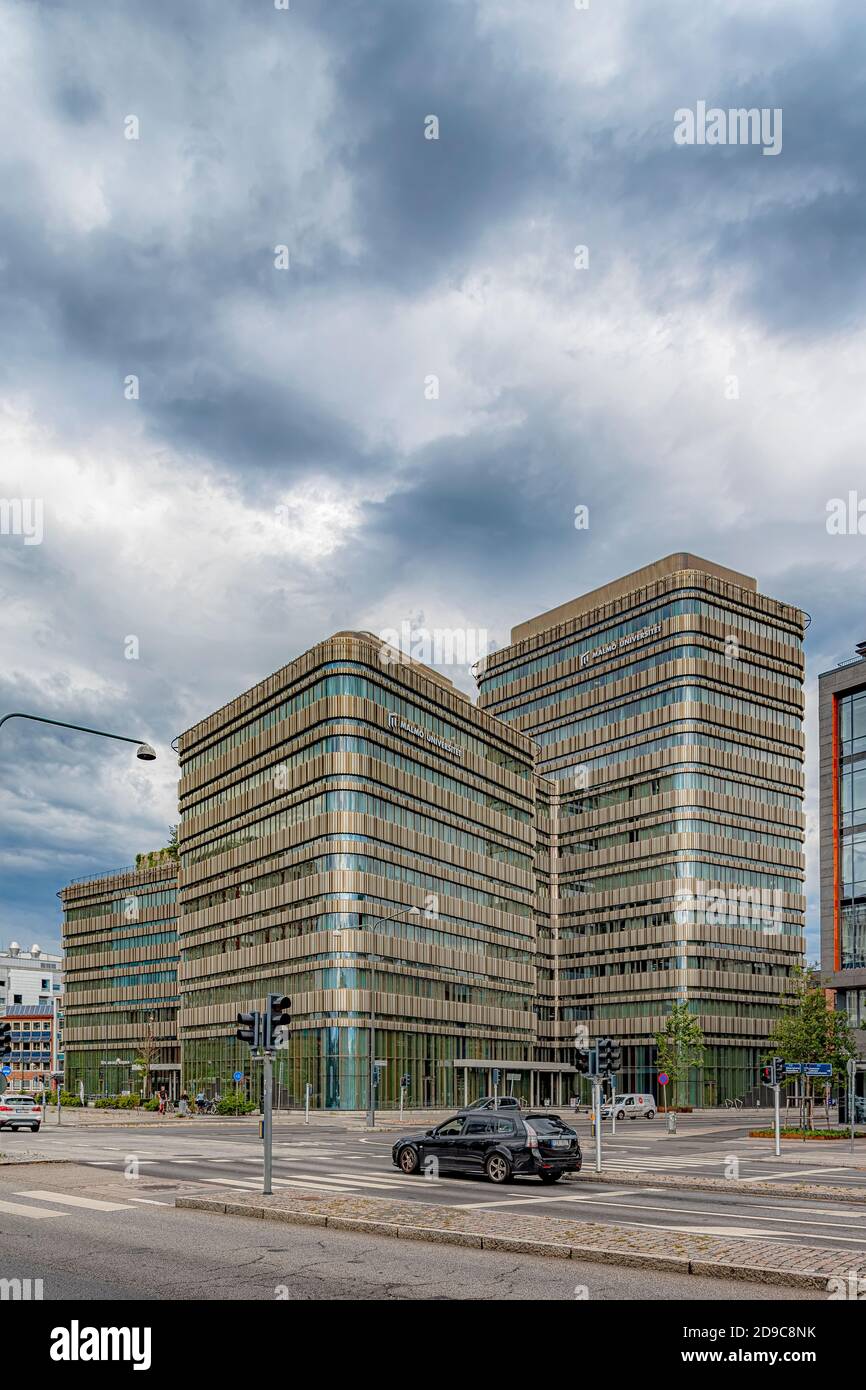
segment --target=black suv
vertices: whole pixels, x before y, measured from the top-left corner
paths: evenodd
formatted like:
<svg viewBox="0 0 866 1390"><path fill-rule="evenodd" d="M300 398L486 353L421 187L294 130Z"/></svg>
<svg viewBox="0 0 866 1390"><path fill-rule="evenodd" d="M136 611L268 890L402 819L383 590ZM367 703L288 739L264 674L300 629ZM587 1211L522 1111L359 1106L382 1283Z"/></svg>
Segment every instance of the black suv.
<svg viewBox="0 0 866 1390"><path fill-rule="evenodd" d="M545 1183L554 1183L566 1172L580 1171L582 1156L576 1133L555 1114L531 1112L525 1115L510 1109L506 1112L463 1112L421 1135L397 1139L392 1149L392 1161L404 1174L411 1175L424 1171L429 1159L435 1160L437 1174L462 1173L484 1175L492 1182L500 1184L510 1181L513 1175L536 1175Z"/></svg>

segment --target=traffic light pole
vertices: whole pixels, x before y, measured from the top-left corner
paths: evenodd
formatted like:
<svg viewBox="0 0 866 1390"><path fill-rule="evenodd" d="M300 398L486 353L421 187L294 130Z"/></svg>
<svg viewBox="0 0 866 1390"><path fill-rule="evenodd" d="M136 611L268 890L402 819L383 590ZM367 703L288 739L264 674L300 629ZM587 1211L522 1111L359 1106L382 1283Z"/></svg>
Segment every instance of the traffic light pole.
<svg viewBox="0 0 866 1390"><path fill-rule="evenodd" d="M776 1157L781 1157L780 1114L780 1085L777 1081L773 1088L774 1092L774 1152Z"/></svg>
<svg viewBox="0 0 866 1390"><path fill-rule="evenodd" d="M594 1092L595 1142L596 1153L595 1160L595 1171L599 1174L602 1170L601 1111L601 1078L597 1076L593 1080Z"/></svg>
<svg viewBox="0 0 866 1390"><path fill-rule="evenodd" d="M263 1054L263 1109L262 1132L264 1155L263 1180L263 1195L272 1195L272 1106L273 1074L273 1053L266 1049Z"/></svg>

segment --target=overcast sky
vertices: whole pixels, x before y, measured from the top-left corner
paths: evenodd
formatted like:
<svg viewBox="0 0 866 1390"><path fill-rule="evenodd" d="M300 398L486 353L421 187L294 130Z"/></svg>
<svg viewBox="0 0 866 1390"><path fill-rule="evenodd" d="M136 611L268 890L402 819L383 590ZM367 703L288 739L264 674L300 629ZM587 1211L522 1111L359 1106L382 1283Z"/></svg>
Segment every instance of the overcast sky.
<svg viewBox="0 0 866 1390"><path fill-rule="evenodd" d="M43 499L42 544L0 534L0 712L21 709L140 736L158 746L158 762L142 765L125 746L14 723L2 728L0 943L58 945L57 889L71 878L113 868L164 842L175 813L174 735L339 628L480 627L501 647L513 624L678 548L757 575L761 590L809 610L809 684L866 638L864 536L827 534L827 502L855 490L865 500L864 7L861 0L588 0L322 0L94 0L0 0L0 497ZM674 112L698 105L781 109L782 152L765 156L760 145L676 144ZM815 700L809 702L810 919L815 926ZM573 527L578 505L589 507L588 529Z"/></svg>

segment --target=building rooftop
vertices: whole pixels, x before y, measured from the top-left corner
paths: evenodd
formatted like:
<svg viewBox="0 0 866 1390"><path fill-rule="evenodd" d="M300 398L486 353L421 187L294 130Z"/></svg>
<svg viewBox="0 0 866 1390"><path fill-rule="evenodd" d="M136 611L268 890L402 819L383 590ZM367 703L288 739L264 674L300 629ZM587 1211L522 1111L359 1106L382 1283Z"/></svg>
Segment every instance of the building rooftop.
<svg viewBox="0 0 866 1390"><path fill-rule="evenodd" d="M754 593L758 590L757 579L687 552L676 552L590 591L555 608L523 622L512 629L511 640L513 644L569 621L589 611L680 571L695 570Z"/></svg>

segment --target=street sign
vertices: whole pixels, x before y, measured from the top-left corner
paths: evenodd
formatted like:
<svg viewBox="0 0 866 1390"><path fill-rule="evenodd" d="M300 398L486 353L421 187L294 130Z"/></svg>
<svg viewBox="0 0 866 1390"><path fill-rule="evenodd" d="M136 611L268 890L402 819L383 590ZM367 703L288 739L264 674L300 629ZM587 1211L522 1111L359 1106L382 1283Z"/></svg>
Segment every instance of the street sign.
<svg viewBox="0 0 866 1390"><path fill-rule="evenodd" d="M832 1064L828 1063L808 1063L804 1065L804 1075L812 1077L821 1077L830 1078L832 1075Z"/></svg>
<svg viewBox="0 0 866 1390"><path fill-rule="evenodd" d="M8 1064L4 1064L1 1069L4 1076L9 1076L11 1073L12 1067Z"/></svg>
<svg viewBox="0 0 866 1390"><path fill-rule="evenodd" d="M235 1071L233 1074L233 1080L236 1082L243 1080L243 1073L239 1071Z"/></svg>
<svg viewBox="0 0 866 1390"><path fill-rule="evenodd" d="M658 1075L658 1084L662 1086L666 1086L669 1081L669 1077L667 1073L663 1072Z"/></svg>

